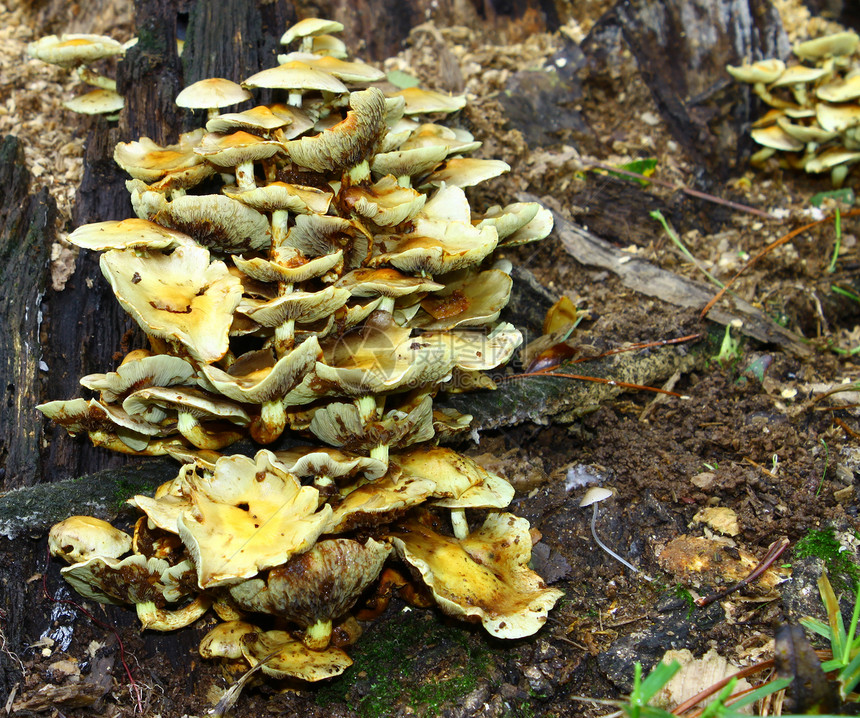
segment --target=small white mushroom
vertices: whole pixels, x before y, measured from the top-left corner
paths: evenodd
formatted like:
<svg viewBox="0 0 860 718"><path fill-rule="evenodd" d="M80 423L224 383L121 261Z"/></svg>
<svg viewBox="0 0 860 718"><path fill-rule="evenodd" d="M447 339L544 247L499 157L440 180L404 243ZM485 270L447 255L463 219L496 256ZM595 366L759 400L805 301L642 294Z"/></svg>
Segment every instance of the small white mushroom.
<svg viewBox="0 0 860 718"><path fill-rule="evenodd" d="M585 494L580 503L580 507L585 507L593 504L594 507L590 524L592 535L596 543L606 552L611 556L626 566L634 572L641 573L643 578L650 582L655 580L646 574L616 553L603 543L596 534L596 522L598 511L598 503L614 495L611 490L601 487L591 487Z"/></svg>

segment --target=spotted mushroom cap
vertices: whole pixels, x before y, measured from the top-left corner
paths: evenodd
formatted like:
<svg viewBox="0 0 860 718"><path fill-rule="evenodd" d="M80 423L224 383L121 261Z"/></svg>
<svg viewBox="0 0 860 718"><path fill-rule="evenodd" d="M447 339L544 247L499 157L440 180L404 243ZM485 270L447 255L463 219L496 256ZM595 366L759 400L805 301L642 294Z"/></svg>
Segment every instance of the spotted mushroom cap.
<svg viewBox="0 0 860 718"><path fill-rule="evenodd" d="M331 645L323 650L312 650L285 631L268 631L246 634L241 639L244 656L253 667L262 662L261 670L266 674L276 678L296 678L310 682L324 680L342 674L353 662L344 651Z"/></svg>
<svg viewBox="0 0 860 718"><path fill-rule="evenodd" d="M228 335L233 313L241 298L241 284L220 261L210 262L209 250L196 246L179 246L169 256L158 253L139 255L129 251L112 250L101 256L102 272L110 283L119 302L147 334L177 342L194 359L206 363L220 359L228 350Z"/></svg>
<svg viewBox="0 0 860 718"><path fill-rule="evenodd" d="M218 460L213 475L195 480L190 495L193 507L180 515L178 522L179 534L195 562L200 588L233 584L254 576L258 571L285 563L292 555L304 552L312 546L327 524L332 510L327 504L318 509L318 490L309 486L301 486L296 478L279 468L270 452L261 450L254 459L240 455L224 457Z"/></svg>
<svg viewBox="0 0 860 718"><path fill-rule="evenodd" d="M391 545L370 538L363 543L350 539L329 539L317 542L309 551L292 557L285 565L270 570L266 579L257 578L229 587L230 598L240 609L270 614L286 619L306 628L322 620L331 620L343 616L352 606L361 594L378 576L386 559L391 551Z"/></svg>
<svg viewBox="0 0 860 718"><path fill-rule="evenodd" d="M535 634L545 622L548 612L563 593L557 589L549 588L539 576L528 568L532 544L527 520L505 513L494 512L489 514L482 527L461 541L439 534L423 521L411 520L388 535L400 557L415 569L430 589L437 604L447 614L468 620L480 620L487 631L499 638L515 639Z"/></svg>
<svg viewBox="0 0 860 718"><path fill-rule="evenodd" d="M72 516L52 526L49 533L48 543L51 554L62 558L69 563L83 562L94 556L100 556L110 558L118 558L131 550L133 538L126 533L115 528L108 522L89 516Z"/></svg>

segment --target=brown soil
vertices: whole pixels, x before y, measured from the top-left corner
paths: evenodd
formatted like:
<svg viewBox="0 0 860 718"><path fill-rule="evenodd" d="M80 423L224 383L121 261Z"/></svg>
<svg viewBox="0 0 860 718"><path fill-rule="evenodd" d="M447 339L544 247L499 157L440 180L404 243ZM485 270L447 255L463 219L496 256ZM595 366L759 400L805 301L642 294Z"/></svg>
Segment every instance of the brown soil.
<svg viewBox="0 0 860 718"><path fill-rule="evenodd" d="M524 425L483 433L467 450L518 487L513 512L528 518L543 538L534 565L566 594L539 635L510 645L490 640L480 630L447 621L437 612L413 609L396 598L380 618L369 624L353 652L353 672L322 687L250 685L239 700L234 715L384 716L597 716L610 709L576 701L573 697L618 698L629 689L635 659L650 665L668 648L688 648L699 656L711 647L738 667L770 656L775 627L787 619L780 586L767 590L756 585L692 616L672 602L679 586L701 596L731 582L727 566L698 571L667 557L667 545L682 536L705 537L758 558L781 536L794 543L812 530L831 526L850 535L858 526L855 471L860 463L856 396L816 400L830 388L857 378L857 360L833 350L850 350L860 344L858 305L831 293L831 284L850 280L858 262L855 219L845 220L837 273L828 273L835 235L832 223L822 224L769 254L735 284L734 290L810 341L815 358L804 361L744 338L731 358L678 378L671 388L689 399L633 391L570 425ZM503 47L471 26L416 30L408 49L388 65L413 72L428 86L445 86L429 57L442 44L459 64L464 87L476 96L467 118L484 146L480 154L511 162L514 172L473 196L477 204L508 203L517 191L529 190L570 220L585 222L618 245L680 275L702 278L644 211L624 206L625 182L577 172L581 166L564 143L531 150L489 95L503 88L510 73L540 64L558 48L562 35L540 35ZM756 207L786 210L783 224L684 198L678 193L650 186L647 193L655 207L668 208L683 242L701 264L725 281L753 254L786 232L813 219L808 197L829 187L826 180L769 168L739 173L715 192ZM633 293L610 273L577 265L552 236L543 242L508 253L556 294L565 294L590 315L573 336L576 344L607 349L707 330L693 312ZM171 636L140 635L129 612L97 609L100 619L117 623L130 669L142 691L146 715L203 715L237 674L196 657L195 645L209 624ZM660 114L629 59L619 62L615 76L593 86L579 109L602 142L582 145L581 152L611 164L657 156L662 180L690 184L695 169L663 124L642 122ZM29 60L23 76L0 63L0 133L17 131L11 117L41 123L70 88L60 72ZM109 655L113 685L94 708L62 707L62 715L133 715L133 703L112 634L78 617L70 655L87 676L100 655ZM65 167L56 183L66 218L80 152L81 123L73 119L30 134L28 158L37 180L46 180L48 166ZM584 489L574 478L593 475L617 494L601 506L596 527L602 539L656 580L650 583L598 550L589 532L591 510L578 507ZM23 652L28 678L18 689L18 700L64 680L49 668L66 655L47 645ZM13 2L0 7L1 42L21 44L58 27L28 29L29 16ZM693 517L708 506L733 510L739 531L729 538ZM567 24L567 34L580 40L606 7L597 2L580 5L594 13ZM615 216L589 216L599 193L617 193ZM92 31L126 31L128 18L119 13ZM61 585L55 565L48 576L53 587ZM798 6L783 2L789 20ZM178 639L186 649L164 648ZM164 663L159 654L183 659ZM789 552L778 563L794 563Z"/></svg>

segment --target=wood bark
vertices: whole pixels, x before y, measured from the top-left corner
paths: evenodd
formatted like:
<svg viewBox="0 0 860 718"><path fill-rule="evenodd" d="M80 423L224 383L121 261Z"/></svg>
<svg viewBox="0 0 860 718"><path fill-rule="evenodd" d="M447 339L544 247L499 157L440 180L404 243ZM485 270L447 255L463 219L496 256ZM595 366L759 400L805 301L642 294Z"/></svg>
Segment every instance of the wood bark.
<svg viewBox="0 0 860 718"><path fill-rule="evenodd" d="M23 149L17 137L8 136L0 142L0 198L0 306L3 311L0 332L0 374L4 395L0 407L0 483L7 487L32 485L40 478L41 421L35 409L40 400L40 385L45 373L41 371L43 359L40 347L41 303L46 284L50 251L56 217L56 205L46 189L30 194L30 175L24 165Z"/></svg>

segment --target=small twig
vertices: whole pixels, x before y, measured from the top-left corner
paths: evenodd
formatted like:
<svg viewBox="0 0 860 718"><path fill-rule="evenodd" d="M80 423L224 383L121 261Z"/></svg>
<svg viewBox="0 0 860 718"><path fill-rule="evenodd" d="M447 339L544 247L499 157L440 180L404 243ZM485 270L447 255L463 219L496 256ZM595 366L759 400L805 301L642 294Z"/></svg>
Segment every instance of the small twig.
<svg viewBox="0 0 860 718"><path fill-rule="evenodd" d="M722 679L688 699L674 709L672 713L679 716L692 708L700 702L706 699L723 688L733 679L740 679L774 666L774 659L768 659L746 667L733 674Z"/></svg>
<svg viewBox="0 0 860 718"><path fill-rule="evenodd" d="M721 289L725 286L723 282L718 279L705 268L702 264L688 249L674 230L669 225L662 213L658 210L650 211L650 216L654 219L660 222L664 230L671 240L687 259L714 284Z"/></svg>
<svg viewBox="0 0 860 718"><path fill-rule="evenodd" d="M835 271L841 246L842 233L841 232L841 214L838 206L835 210L834 221L835 239L833 252L830 263L827 269L827 273L833 273Z"/></svg>
<svg viewBox="0 0 860 718"><path fill-rule="evenodd" d="M743 457L743 461L752 465L761 470L765 474L771 478L778 479L778 477L772 472L760 464L756 462L748 457Z"/></svg>
<svg viewBox="0 0 860 718"><path fill-rule="evenodd" d="M571 361L568 363L579 363L591 361L622 353L669 345L682 343L694 340L699 339L703 336L700 332L673 339L655 340L657 341L635 343L627 346L603 352L595 356L587 357L582 357Z"/></svg>
<svg viewBox="0 0 860 718"><path fill-rule="evenodd" d="M42 578L42 586L44 598L52 603L71 606L82 613L98 626L113 633L118 643L120 654L120 660L129 681L129 689L136 702L136 711L142 715L144 711L141 691L139 685L135 680L125 659L125 651L124 644L116 628L99 620L78 603L68 599L57 599L48 591L47 580L48 566L50 562L50 549L46 545L46 563Z"/></svg>
<svg viewBox="0 0 860 718"><path fill-rule="evenodd" d="M778 246L786 243L798 235L820 224L830 221L833 217L829 216L821 220L818 220L800 227L791 231L768 245L749 260L745 264L708 303L700 314L700 318L704 319L708 313L719 300L724 296L726 292L732 285L744 272L755 264L764 256ZM845 217L860 215L860 210L851 210L843 215Z"/></svg>
<svg viewBox="0 0 860 718"><path fill-rule="evenodd" d="M676 184L612 166L589 158L582 158L583 162L591 167L602 169L606 171L630 177L644 182L651 183L677 191L681 191L690 196L717 204L729 207L736 210L756 215L773 221L778 218L762 210L728 200L681 185Z"/></svg>
<svg viewBox="0 0 860 718"><path fill-rule="evenodd" d="M698 607L705 607L716 601L721 599L741 589L757 579L769 568L784 551L790 543L788 538L782 537L770 545L766 554L762 560L750 574L740 581L733 585L721 591L693 600Z"/></svg>
<svg viewBox="0 0 860 718"><path fill-rule="evenodd" d="M859 434L848 426L843 420L838 417L834 417L834 422L844 430L848 436L854 439L860 439L860 434Z"/></svg>
<svg viewBox="0 0 860 718"><path fill-rule="evenodd" d="M503 378L500 383L510 380L534 377L540 377L563 378L587 381L636 390L649 391L684 399L686 395L659 388L652 387L597 377L552 371L555 367L551 366L543 369L511 375ZM702 334L691 334L680 338L641 343L604 352L596 356L580 358L567 363L575 364L599 359L621 353L681 343L700 338Z"/></svg>
<svg viewBox="0 0 860 718"><path fill-rule="evenodd" d="M544 370L541 370L530 373L517 374L505 377L505 380L519 379L533 377L542 377L572 379L577 380L586 381L637 390L649 391L668 395L679 398L686 398L686 395L658 388L613 380L597 377Z"/></svg>

